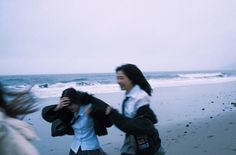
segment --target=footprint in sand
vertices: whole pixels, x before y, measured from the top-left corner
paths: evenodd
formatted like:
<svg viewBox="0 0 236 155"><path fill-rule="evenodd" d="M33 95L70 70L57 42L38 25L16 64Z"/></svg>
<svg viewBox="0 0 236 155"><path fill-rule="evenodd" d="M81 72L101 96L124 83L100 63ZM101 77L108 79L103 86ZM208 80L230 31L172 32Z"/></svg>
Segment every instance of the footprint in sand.
<svg viewBox="0 0 236 155"><path fill-rule="evenodd" d="M196 149L200 148L200 146L202 145L198 144L197 145L193 147Z"/></svg>
<svg viewBox="0 0 236 155"><path fill-rule="evenodd" d="M104 143L104 147L106 145L111 145L113 143L109 142L105 144Z"/></svg>
<svg viewBox="0 0 236 155"><path fill-rule="evenodd" d="M207 138L211 138L215 136L214 135L211 135L207 136Z"/></svg>

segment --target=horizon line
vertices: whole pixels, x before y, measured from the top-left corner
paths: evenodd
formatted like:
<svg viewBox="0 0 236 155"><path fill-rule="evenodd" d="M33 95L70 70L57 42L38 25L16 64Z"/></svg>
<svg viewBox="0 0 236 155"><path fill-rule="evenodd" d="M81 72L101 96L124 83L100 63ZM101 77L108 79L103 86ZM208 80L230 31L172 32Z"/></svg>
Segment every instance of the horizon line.
<svg viewBox="0 0 236 155"><path fill-rule="evenodd" d="M115 72L85 72L77 73L67 72L69 73L63 72L65 73L24 73L8 74L0 74L0 76L22 76L39 75L64 75L69 74L67 75L80 74L112 74L114 73L115 75ZM212 71L236 71L236 69L203 69L199 70L193 69L195 70L167 70L151 71L141 71L144 73L161 72L195 72Z"/></svg>

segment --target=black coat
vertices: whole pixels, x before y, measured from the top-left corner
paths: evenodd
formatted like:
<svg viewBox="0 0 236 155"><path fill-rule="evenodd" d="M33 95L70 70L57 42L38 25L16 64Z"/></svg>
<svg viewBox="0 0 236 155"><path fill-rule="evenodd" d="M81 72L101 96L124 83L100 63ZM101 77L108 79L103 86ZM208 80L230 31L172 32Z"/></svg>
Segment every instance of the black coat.
<svg viewBox="0 0 236 155"><path fill-rule="evenodd" d="M161 141L158 131L153 124L157 123L157 119L155 114L154 113L150 108L148 104L139 108L134 118L130 118L123 115L118 112L117 110L113 109L110 114L109 116L112 122L121 130L127 134L132 135L134 135L135 139L138 137L147 137L150 147L146 149L142 149L136 150L136 155L142 155L144 154L151 155L158 151L159 147L160 149Z"/></svg>
<svg viewBox="0 0 236 155"><path fill-rule="evenodd" d="M71 120L73 119L74 115L73 113L66 108L63 108L57 111L52 110L57 106L55 105L51 105L44 107L42 110L42 118L48 122L52 123L52 136L61 136L66 134L71 135L75 134L71 126ZM93 119L94 123L94 126L95 134L99 136L106 135L108 133L106 128L112 126L112 124L108 117L104 113L97 110L93 108L93 104L92 106L92 110L90 114ZM60 134L59 132L55 133L54 130L56 125L57 127L59 122L60 126L62 123L66 130L63 130ZM99 102L100 100L95 97L92 97L92 102ZM89 103L85 103L83 104L87 104Z"/></svg>

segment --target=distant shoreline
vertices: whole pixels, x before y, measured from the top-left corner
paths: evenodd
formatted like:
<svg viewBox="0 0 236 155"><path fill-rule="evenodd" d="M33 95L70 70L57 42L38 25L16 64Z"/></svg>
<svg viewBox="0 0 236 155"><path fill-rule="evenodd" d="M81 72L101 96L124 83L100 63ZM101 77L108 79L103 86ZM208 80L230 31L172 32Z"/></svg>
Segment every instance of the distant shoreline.
<svg viewBox="0 0 236 155"><path fill-rule="evenodd" d="M59 97L61 92L65 89L71 87L76 89L94 94L97 94L121 92L119 86L116 82L116 78L115 73L93 73L91 74L82 74L44 75L20 76L0 76L0 82L4 85L9 89L26 89L32 87L32 91L38 98L42 98ZM194 71L184 72L178 72L149 72L145 74L149 82L153 88L170 87L182 86L195 85L209 84L229 82L236 81L236 71L206 71L198 72Z"/></svg>

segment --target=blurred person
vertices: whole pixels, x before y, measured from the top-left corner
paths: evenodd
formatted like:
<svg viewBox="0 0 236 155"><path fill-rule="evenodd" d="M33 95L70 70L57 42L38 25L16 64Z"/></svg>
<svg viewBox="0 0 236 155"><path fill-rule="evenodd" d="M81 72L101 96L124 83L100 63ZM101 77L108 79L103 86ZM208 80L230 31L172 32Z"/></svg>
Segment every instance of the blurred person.
<svg viewBox="0 0 236 155"><path fill-rule="evenodd" d="M0 83L0 154L3 155L39 155L39 154L36 148L32 145L30 141L38 139L38 138L32 126L24 121L19 119L28 114L32 113L38 110L37 103L33 95L30 91L30 89L29 89L22 91L11 91L4 89L2 85Z"/></svg>

